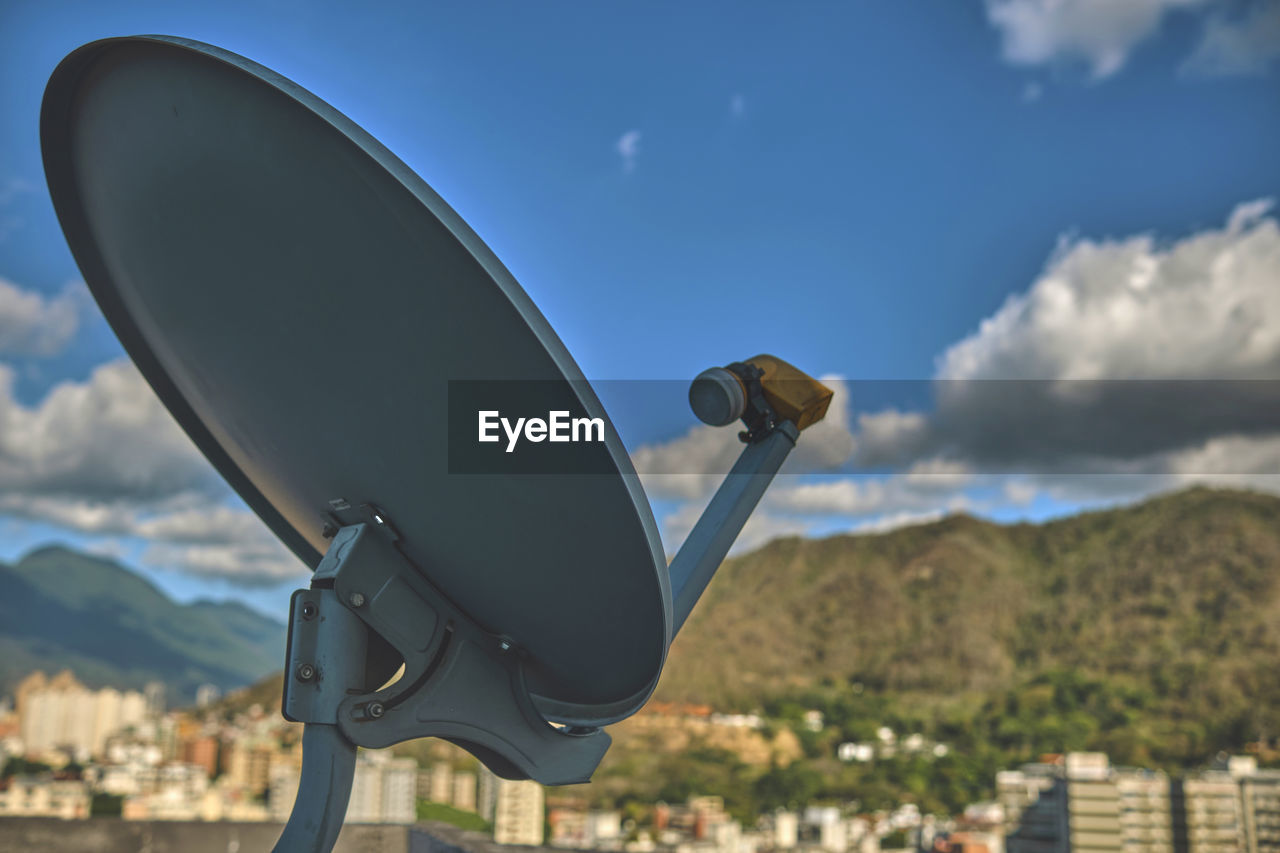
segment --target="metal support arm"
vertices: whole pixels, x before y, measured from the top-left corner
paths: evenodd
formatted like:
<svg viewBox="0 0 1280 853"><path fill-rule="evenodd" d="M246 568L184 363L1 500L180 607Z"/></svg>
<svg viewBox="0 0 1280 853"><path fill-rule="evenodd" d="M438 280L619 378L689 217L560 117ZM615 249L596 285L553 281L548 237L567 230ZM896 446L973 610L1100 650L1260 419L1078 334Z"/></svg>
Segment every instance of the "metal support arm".
<svg viewBox="0 0 1280 853"><path fill-rule="evenodd" d="M799 432L792 422L784 421L748 444L706 508L669 566L674 606L673 636L679 631L714 575L747 520L797 441Z"/></svg>

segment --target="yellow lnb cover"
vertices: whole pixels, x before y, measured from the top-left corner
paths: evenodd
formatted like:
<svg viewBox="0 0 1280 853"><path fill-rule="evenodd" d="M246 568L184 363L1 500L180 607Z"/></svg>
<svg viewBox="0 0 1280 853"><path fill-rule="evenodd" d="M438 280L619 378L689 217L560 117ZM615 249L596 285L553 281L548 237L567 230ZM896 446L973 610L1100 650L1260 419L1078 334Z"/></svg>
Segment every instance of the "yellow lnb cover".
<svg viewBox="0 0 1280 853"><path fill-rule="evenodd" d="M746 360L763 372L760 381L765 399L779 416L794 423L800 431L823 419L833 398L833 391L792 365L774 356L763 354Z"/></svg>

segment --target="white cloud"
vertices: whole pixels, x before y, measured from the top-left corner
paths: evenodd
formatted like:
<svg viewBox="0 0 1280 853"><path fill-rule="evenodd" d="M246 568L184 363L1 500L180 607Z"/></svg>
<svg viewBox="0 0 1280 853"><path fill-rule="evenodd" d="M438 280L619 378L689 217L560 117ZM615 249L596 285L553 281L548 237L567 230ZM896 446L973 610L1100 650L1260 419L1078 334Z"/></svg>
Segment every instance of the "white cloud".
<svg viewBox="0 0 1280 853"><path fill-rule="evenodd" d="M1038 495L1038 489L1034 484L1021 479L1009 479L1004 482L1002 488L1005 499L1015 505L1023 506L1031 504Z"/></svg>
<svg viewBox="0 0 1280 853"><path fill-rule="evenodd" d="M1238 205L1223 228L1206 230L1164 246L1148 234L1116 240L1063 240L1029 291L1013 295L971 335L947 350L939 359L938 376L943 379L1235 379L1272 378L1280 374L1280 229L1269 214L1270 199Z"/></svg>
<svg viewBox="0 0 1280 853"><path fill-rule="evenodd" d="M248 585L262 584L305 573L305 567L273 538L262 522L247 510L229 506L230 491L178 427L130 362L119 361L97 367L85 382L60 382L36 406L22 406L12 395L13 369L0 364L0 513L53 524L84 534L121 539L140 539L149 543L143 559L150 566L181 572L219 576Z"/></svg>
<svg viewBox="0 0 1280 853"><path fill-rule="evenodd" d="M842 478L794 485L775 484L766 495L767 505L776 510L802 514L859 516L883 510L895 499L891 492L893 487L881 479L861 478Z"/></svg>
<svg viewBox="0 0 1280 853"><path fill-rule="evenodd" d="M621 158L624 172L629 173L635 169L640 150L641 131L633 129L627 131L616 141L615 146L617 152Z"/></svg>
<svg viewBox="0 0 1280 853"><path fill-rule="evenodd" d="M857 517L906 511L935 510L941 506L953 504L960 496L960 490L972 482L972 476L965 465L941 459L927 459L915 463L904 473L889 475L828 477L817 481L794 483L783 481L776 483L765 496L763 503L770 511L811 515L827 515Z"/></svg>
<svg viewBox="0 0 1280 853"><path fill-rule="evenodd" d="M1241 478L1261 475L1266 478L1258 482L1262 484L1274 483L1280 475L1280 435L1258 436L1229 435L1211 438L1199 446L1170 453L1165 469L1179 480L1194 482L1212 481L1215 477L1225 473L1228 482L1241 482Z"/></svg>
<svg viewBox="0 0 1280 853"><path fill-rule="evenodd" d="M663 444L644 445L629 454L649 497L693 499L708 494L713 490L741 453L742 445L737 436L737 430L729 427L716 428L700 424L689 429L684 435Z"/></svg>
<svg viewBox="0 0 1280 853"><path fill-rule="evenodd" d="M0 278L0 353L34 356L50 356L58 353L72 340L78 328L81 313L87 301L87 292L82 284L70 284L58 294L51 297L20 288L9 281ZM6 227L0 222L0 232Z"/></svg>
<svg viewBox="0 0 1280 853"><path fill-rule="evenodd" d="M939 458L931 458L917 461L911 465L903 477L904 482L913 488L925 490L948 489L968 484L974 478L970 464L954 460Z"/></svg>
<svg viewBox="0 0 1280 853"><path fill-rule="evenodd" d="M928 437L929 425L925 416L918 412L903 412L893 407L876 412L860 414L857 419L858 429L854 437L858 463L865 467L875 467L900 464L921 451Z"/></svg>
<svg viewBox="0 0 1280 853"><path fill-rule="evenodd" d="M1255 5L1243 15L1235 17L1220 15L1211 17L1206 24L1200 41L1181 69L1189 75L1213 77L1263 74L1280 54L1280 2L1270 0Z"/></svg>
<svg viewBox="0 0 1280 853"><path fill-rule="evenodd" d="M1155 33L1166 15L1177 10L1203 6L1214 0L984 0L988 21L1001 32L1003 57L1013 65L1038 66L1078 62L1086 65L1094 79L1107 78L1122 68L1137 45Z"/></svg>
<svg viewBox="0 0 1280 853"><path fill-rule="evenodd" d="M837 512L916 511L924 500L918 485L940 475L939 492L964 488L973 472L994 477L983 484L1003 485L1005 499L1024 506L1042 492L1066 500L1116 499L1199 482L1275 489L1280 469L1280 271L1280 229L1266 200L1239 204L1223 225L1166 242L1147 235L1108 240L1064 239L1028 291L1012 296L972 334L939 357L932 411L887 410L858 417L856 463L906 470L876 486L828 485L784 496L796 508Z"/></svg>
<svg viewBox="0 0 1280 853"><path fill-rule="evenodd" d="M143 552L142 562L152 568L232 581L247 585L267 585L305 576L308 572L305 566L277 540L269 536L218 544L176 545L162 541L154 543Z"/></svg>
<svg viewBox="0 0 1280 853"><path fill-rule="evenodd" d="M757 509L748 519L730 550L730 555L743 553L757 548L771 540L786 536L803 536L813 529L813 521L809 519L774 514L764 509ZM674 555L702 514L704 501L692 501L681 506L661 519L662 536L667 553Z"/></svg>
<svg viewBox="0 0 1280 853"><path fill-rule="evenodd" d="M935 510L924 512L900 512L873 519L854 526L850 532L863 533L884 533L899 529L935 522L946 516L948 512L941 510Z"/></svg>
<svg viewBox="0 0 1280 853"><path fill-rule="evenodd" d="M130 362L118 361L98 366L85 382L64 382L56 385L36 407L24 407L12 397L13 370L0 364L0 495L53 496L104 501L125 498L139 502L165 500L188 492L225 495L225 487L163 407Z"/></svg>

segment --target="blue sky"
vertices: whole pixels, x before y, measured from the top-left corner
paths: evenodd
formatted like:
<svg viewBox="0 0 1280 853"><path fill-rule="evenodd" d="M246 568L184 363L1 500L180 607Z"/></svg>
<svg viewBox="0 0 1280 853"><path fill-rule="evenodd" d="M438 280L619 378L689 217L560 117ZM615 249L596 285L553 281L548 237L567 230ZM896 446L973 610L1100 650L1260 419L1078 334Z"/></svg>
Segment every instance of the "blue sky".
<svg viewBox="0 0 1280 853"><path fill-rule="evenodd" d="M861 379L1274 379L1280 347L1265 330L1280 327L1280 234L1267 200L1280 195L1280 3L1227 0L941 0L913 3L386 3L373 12L338 3L54 3L11 0L0 6L0 362L9 378L0 390L0 559L53 539L120 555L177 596L233 597L276 611L303 577L279 557L235 500L211 486L182 494L111 481L199 467L157 418L79 280L44 187L36 125L43 84L62 55L96 37L154 32L187 36L238 52L297 81L354 119L422 175L478 232L533 297L590 379L686 379L703 368L768 349L817 374L844 377L839 414L762 509L746 545L780 533L875 529L960 509L997 519L1040 518L1207 479L1270 489L1280 455L1271 432L1219 424L1173 442L1154 425L1149 453L1104 449L1078 467L1009 461L994 475L971 447L938 452L936 412L857 399ZM727 451L694 428L686 411L646 419L628 409L618 425L634 450L690 466ZM651 496L671 549L706 497L706 482L651 479ZM128 428L145 435L131 474L103 461L108 437L129 451ZM963 404L946 423L985 428ZM1088 425L1099 413L1081 404L1062 415Z"/></svg>

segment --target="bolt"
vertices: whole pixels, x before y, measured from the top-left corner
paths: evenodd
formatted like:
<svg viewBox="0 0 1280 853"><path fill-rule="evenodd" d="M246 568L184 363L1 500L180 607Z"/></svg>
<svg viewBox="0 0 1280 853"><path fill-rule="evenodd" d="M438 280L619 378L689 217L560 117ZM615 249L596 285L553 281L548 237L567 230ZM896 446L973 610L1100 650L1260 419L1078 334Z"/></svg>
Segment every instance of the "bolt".
<svg viewBox="0 0 1280 853"><path fill-rule="evenodd" d="M510 640L504 638L500 640L499 645L500 650L504 651L509 651L513 645Z"/></svg>
<svg viewBox="0 0 1280 853"><path fill-rule="evenodd" d="M352 606L358 608L363 607L366 601L364 594L357 591L358 592L352 592L349 597L349 601Z"/></svg>
<svg viewBox="0 0 1280 853"><path fill-rule="evenodd" d="M311 682L316 676L316 667L310 663L302 663L298 665L295 673L298 680L302 682Z"/></svg>
<svg viewBox="0 0 1280 853"><path fill-rule="evenodd" d="M372 702L367 705L366 712L369 718L374 719L378 719L384 716L385 712L385 708L383 704L379 702Z"/></svg>
<svg viewBox="0 0 1280 853"><path fill-rule="evenodd" d="M301 617L305 620L311 620L317 615L318 609L315 603L311 601L305 601L301 606L300 611Z"/></svg>

